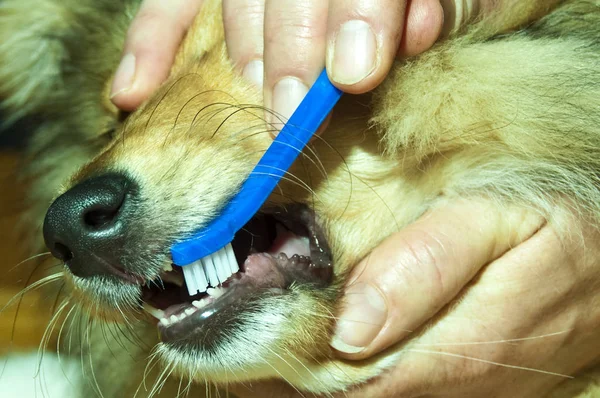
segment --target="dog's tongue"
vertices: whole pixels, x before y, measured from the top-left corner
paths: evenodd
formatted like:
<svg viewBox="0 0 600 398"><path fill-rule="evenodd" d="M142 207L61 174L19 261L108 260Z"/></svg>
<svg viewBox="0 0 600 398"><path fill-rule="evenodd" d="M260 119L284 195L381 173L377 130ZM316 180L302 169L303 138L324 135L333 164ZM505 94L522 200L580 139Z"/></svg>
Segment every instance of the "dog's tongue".
<svg viewBox="0 0 600 398"><path fill-rule="evenodd" d="M279 231L277 237L267 252L263 253L257 253L249 255L244 263L244 272L237 275L233 284L249 284L259 288L285 288L295 280L298 273L304 273L305 269L310 266L310 249L308 237L300 237L289 231L283 232Z"/></svg>
<svg viewBox="0 0 600 398"><path fill-rule="evenodd" d="M245 272L238 274L240 278L233 283L234 285L245 284L250 284L256 287L263 288L285 288L286 279L281 269L278 265L277 258L270 254L266 253L258 253L249 255L244 264Z"/></svg>

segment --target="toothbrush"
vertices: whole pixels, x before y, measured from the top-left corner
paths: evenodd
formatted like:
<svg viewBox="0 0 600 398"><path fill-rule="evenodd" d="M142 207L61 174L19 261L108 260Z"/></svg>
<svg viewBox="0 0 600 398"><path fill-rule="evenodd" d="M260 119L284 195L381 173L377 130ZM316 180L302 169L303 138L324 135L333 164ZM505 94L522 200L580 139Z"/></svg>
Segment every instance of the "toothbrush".
<svg viewBox="0 0 600 398"><path fill-rule="evenodd" d="M235 235L259 210L284 175L341 97L342 93L329 80L324 69L303 100L287 122L241 187L239 192L225 205L220 214L206 226L192 236L173 245L171 251L174 264L182 267L189 294L193 295L207 291L208 286L216 287L227 279L239 269L231 243Z"/></svg>

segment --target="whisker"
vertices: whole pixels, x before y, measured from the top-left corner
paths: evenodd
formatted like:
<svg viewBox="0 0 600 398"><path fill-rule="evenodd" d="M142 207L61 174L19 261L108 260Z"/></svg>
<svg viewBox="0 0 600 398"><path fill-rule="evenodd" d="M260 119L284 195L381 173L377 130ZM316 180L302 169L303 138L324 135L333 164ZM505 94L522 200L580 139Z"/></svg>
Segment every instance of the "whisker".
<svg viewBox="0 0 600 398"><path fill-rule="evenodd" d="M38 376L42 364L43 354L48 345L49 340L55 328L56 324L60 318L60 315L65 308L69 305L70 301L65 301L61 306L58 311L54 314L47 326L38 347L38 365L35 376Z"/></svg>
<svg viewBox="0 0 600 398"><path fill-rule="evenodd" d="M444 346L458 346L481 345L489 345L494 344L513 343L534 340L546 338L564 334L572 330L572 329L563 331L557 332L536 336L527 337L521 338L507 339L488 341L465 342L447 343L416 343L415 346L429 347Z"/></svg>
<svg viewBox="0 0 600 398"><path fill-rule="evenodd" d="M179 77L175 80L167 90L161 97L157 102L150 115L149 116L145 126L145 130L147 130L152 119L159 106L161 105L163 101L174 88L181 82L186 78L190 77L194 77L201 78L199 74L192 72L190 72Z"/></svg>
<svg viewBox="0 0 600 398"><path fill-rule="evenodd" d="M19 299L29 292L35 289L60 279L64 276L64 272L60 272L48 276L41 279L33 283L14 295L1 309L0 307L0 314L13 304L16 299Z"/></svg>
<svg viewBox="0 0 600 398"><path fill-rule="evenodd" d="M451 353L447 352L426 350L414 349L410 348L405 351L411 352L444 356L470 360L512 369L522 370L527 371L570 379L575 378L572 376L566 375L549 371L532 368L521 366L506 364L474 357Z"/></svg>
<svg viewBox="0 0 600 398"><path fill-rule="evenodd" d="M18 267L24 264L29 261L42 257L46 256L51 255L51 252L46 252L35 255L34 255L20 262L8 270L7 272L11 272L15 270Z"/></svg>
<svg viewBox="0 0 600 398"><path fill-rule="evenodd" d="M302 397L305 398L305 395L293 385L290 381L285 378L282 373L277 370L274 366L267 361L266 360L262 360L263 364L264 363L272 369L289 385Z"/></svg>
<svg viewBox="0 0 600 398"><path fill-rule="evenodd" d="M166 133L165 139L163 143L163 147L165 146L168 140L169 135L175 130L177 123L183 111L188 104L194 99L201 95L220 90L207 90L195 95L186 102L179 111L177 115L174 123L172 128ZM233 105L225 103L212 103L200 109L195 115L191 122L189 127L188 132L191 131L199 114L210 107L218 105L225 105L227 109Z"/></svg>
<svg viewBox="0 0 600 398"><path fill-rule="evenodd" d="M86 329L86 337L88 349L88 359L90 370L94 384L94 387L101 398L105 397L102 392L96 376L93 364L92 351L91 341L90 336L90 325L96 322L88 321L88 326Z"/></svg>
<svg viewBox="0 0 600 398"><path fill-rule="evenodd" d="M286 172L285 175L281 177L281 180L287 181L295 185L304 189L314 196L318 199L316 193L305 183L300 179L292 174ZM271 173L252 171L249 177L254 176L266 176L279 177L279 175ZM287 175L294 178L297 180L284 176ZM270 167L276 170L280 170L274 167Z"/></svg>
<svg viewBox="0 0 600 398"><path fill-rule="evenodd" d="M238 109L237 109L227 116L224 119L215 130L210 138L213 139L220 130L225 123L232 117L239 113L239 112L243 112L247 111L248 107L238 107ZM252 114L252 115L256 117L256 115Z"/></svg>

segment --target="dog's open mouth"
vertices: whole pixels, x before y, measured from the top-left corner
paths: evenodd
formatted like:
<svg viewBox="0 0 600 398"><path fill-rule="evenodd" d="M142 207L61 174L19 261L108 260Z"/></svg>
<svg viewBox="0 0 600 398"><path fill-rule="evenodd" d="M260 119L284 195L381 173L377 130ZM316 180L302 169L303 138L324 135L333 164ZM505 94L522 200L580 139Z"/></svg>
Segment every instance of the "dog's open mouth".
<svg viewBox="0 0 600 398"><path fill-rule="evenodd" d="M284 209L278 209L256 215L236 236L232 244L240 270L220 285L210 287L207 292L190 296L185 285L182 268L169 264L164 266L159 278L146 284L142 289L143 309L159 320L158 326L163 342L184 339L199 330L207 319L225 308L242 302L254 293L278 294L295 283L310 283L320 287L328 285L332 277L331 253L322 232L316 223L314 213L302 205L295 205Z"/></svg>

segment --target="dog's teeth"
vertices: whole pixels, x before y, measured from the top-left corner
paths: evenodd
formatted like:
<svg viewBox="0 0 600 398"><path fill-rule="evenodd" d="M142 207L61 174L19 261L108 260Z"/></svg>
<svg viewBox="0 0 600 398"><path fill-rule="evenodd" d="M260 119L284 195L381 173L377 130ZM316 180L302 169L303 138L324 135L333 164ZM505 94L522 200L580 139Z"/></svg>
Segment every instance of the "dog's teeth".
<svg viewBox="0 0 600 398"><path fill-rule="evenodd" d="M204 307L208 304L208 299L204 298L204 299L193 301L192 304L194 307L200 309Z"/></svg>
<svg viewBox="0 0 600 398"><path fill-rule="evenodd" d="M171 273L165 273L161 275L161 281L166 282L174 284L180 287L183 287L184 281L183 277L179 274L174 272L169 272Z"/></svg>
<svg viewBox="0 0 600 398"><path fill-rule="evenodd" d="M173 268L171 263L165 263L162 268L163 271L165 272L169 272L173 271Z"/></svg>
<svg viewBox="0 0 600 398"><path fill-rule="evenodd" d="M171 323L174 323L178 321L180 319L175 315L171 315L171 317L169 319Z"/></svg>
<svg viewBox="0 0 600 398"><path fill-rule="evenodd" d="M216 299L217 298L218 298L224 294L226 289L218 287L216 288L208 288L206 292L208 295Z"/></svg>
<svg viewBox="0 0 600 398"><path fill-rule="evenodd" d="M165 318L161 318L160 321L160 322L163 326L167 326L171 324L170 323L169 320Z"/></svg>
<svg viewBox="0 0 600 398"><path fill-rule="evenodd" d="M158 309L144 302L143 306L143 310L145 311L154 317L158 319L160 319L164 318L164 311Z"/></svg>
<svg viewBox="0 0 600 398"><path fill-rule="evenodd" d="M196 310L191 308L186 308L184 312L185 312L185 314L189 316L190 315L191 315L196 312Z"/></svg>

